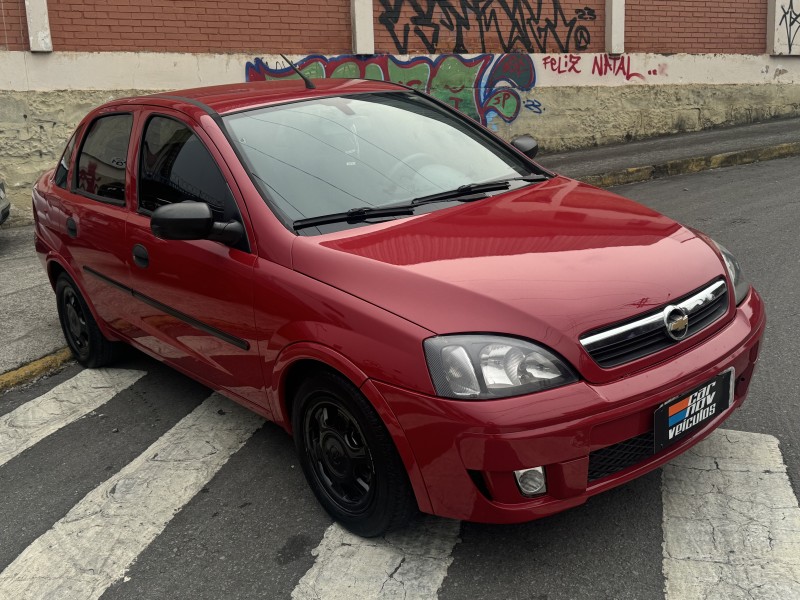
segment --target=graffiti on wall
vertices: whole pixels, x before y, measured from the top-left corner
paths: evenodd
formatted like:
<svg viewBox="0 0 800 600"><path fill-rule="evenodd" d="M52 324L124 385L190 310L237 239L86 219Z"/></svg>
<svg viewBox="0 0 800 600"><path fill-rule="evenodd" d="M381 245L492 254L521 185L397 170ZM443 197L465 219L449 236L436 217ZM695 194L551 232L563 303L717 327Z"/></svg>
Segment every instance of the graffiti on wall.
<svg viewBox="0 0 800 600"><path fill-rule="evenodd" d="M588 6L575 10L570 15L562 6L560 0L380 0L381 10L377 19L390 35L399 54L406 54L410 51L423 49L429 53L448 52L459 53L484 52L499 45L503 52L576 52L588 50L592 38L587 23L597 19L596 10ZM472 45L477 43L481 44L479 48Z"/></svg>
<svg viewBox="0 0 800 600"><path fill-rule="evenodd" d="M403 84L430 94L485 125L497 117L508 123L516 119L523 106L537 115L544 109L538 101L530 99L523 103L518 91L530 91L536 84L536 73L533 61L528 54L483 54L472 57L442 55L435 58L419 57L403 60L390 55L364 57L348 55L327 58L322 55L306 56L295 64L309 78L357 78L388 81ZM245 67L247 81L258 81L299 77L289 66L278 62L273 68L258 57Z"/></svg>
<svg viewBox="0 0 800 600"><path fill-rule="evenodd" d="M779 25L785 34L788 47L788 53L793 54L796 48L795 41L800 30L800 14L795 9L793 4L794 0L789 0L788 5L780 5L780 18Z"/></svg>
<svg viewBox="0 0 800 600"><path fill-rule="evenodd" d="M582 74L586 68L585 63L591 61L590 74L600 79L622 78L626 81L646 79L645 74L634 69L631 55L620 55L596 54L589 57L576 54L546 56L542 58L542 67L546 70L560 75L567 74ZM663 63L658 65L657 69L648 69L646 75L651 76L666 75L667 65Z"/></svg>

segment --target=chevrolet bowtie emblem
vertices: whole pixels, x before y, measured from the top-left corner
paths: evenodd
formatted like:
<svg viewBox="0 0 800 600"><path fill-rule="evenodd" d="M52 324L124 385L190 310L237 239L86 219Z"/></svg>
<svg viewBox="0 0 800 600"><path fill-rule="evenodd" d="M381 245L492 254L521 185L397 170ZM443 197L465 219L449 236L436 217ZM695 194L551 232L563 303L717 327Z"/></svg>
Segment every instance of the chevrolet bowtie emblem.
<svg viewBox="0 0 800 600"><path fill-rule="evenodd" d="M673 340L681 340L687 336L689 329L689 317L685 309L674 305L670 305L664 309L663 318L667 333Z"/></svg>

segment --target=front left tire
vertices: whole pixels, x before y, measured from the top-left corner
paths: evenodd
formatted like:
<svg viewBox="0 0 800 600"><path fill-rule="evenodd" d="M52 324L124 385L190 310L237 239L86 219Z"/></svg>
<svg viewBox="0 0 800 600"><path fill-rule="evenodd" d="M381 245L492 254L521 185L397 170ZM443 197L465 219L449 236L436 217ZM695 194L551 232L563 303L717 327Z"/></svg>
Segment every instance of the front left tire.
<svg viewBox="0 0 800 600"><path fill-rule="evenodd" d="M316 497L332 517L353 533L365 537L374 537L405 526L418 509L405 468L392 439L380 417L370 403L349 380L335 372L321 371L311 376L300 386L294 399L293 422L294 439L305 476Z"/></svg>

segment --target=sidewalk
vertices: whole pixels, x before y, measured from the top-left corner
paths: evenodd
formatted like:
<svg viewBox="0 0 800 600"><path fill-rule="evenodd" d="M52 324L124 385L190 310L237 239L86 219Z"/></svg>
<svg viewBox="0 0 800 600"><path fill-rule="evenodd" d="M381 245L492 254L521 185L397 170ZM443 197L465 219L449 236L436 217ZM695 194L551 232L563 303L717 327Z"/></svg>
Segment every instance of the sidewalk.
<svg viewBox="0 0 800 600"><path fill-rule="evenodd" d="M772 120L762 123L726 128L679 134L632 142L627 144L599 147L537 157L537 162L562 174L602 187L607 187L679 174L696 172L708 169L786 157L800 154L800 118Z"/></svg>
<svg viewBox="0 0 800 600"><path fill-rule="evenodd" d="M785 157L800 154L800 119L788 119L736 127L675 135L614 146L601 147L538 157L541 164L562 174L604 187L720 167ZM0 229L0 392L36 377L69 359L57 319L54 294L33 249L33 226Z"/></svg>
<svg viewBox="0 0 800 600"><path fill-rule="evenodd" d="M0 230L0 395L5 388L29 379L27 370L17 373L21 367L60 350L65 344L58 321L53 290L34 250L33 226L25 226ZM46 366L50 366L52 361L46 361Z"/></svg>

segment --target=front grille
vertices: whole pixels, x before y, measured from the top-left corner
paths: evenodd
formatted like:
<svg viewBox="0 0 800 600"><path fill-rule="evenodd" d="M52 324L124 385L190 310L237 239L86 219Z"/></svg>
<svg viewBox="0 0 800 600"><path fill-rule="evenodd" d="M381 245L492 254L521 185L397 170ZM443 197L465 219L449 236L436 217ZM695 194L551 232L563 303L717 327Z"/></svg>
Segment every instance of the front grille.
<svg viewBox="0 0 800 600"><path fill-rule="evenodd" d="M589 456L589 462L588 481L591 482L613 474L643 461L654 454L654 433L651 431L646 433L598 450L591 452Z"/></svg>
<svg viewBox="0 0 800 600"><path fill-rule="evenodd" d="M668 336L664 320L665 305L632 320L590 332L581 338L581 343L590 355L601 367L608 368L627 363L673 346L680 342ZM726 313L728 306L728 290L724 280L717 280L700 290L691 293L668 306L676 306L684 310L689 318L688 332L683 339L687 339L706 328Z"/></svg>

